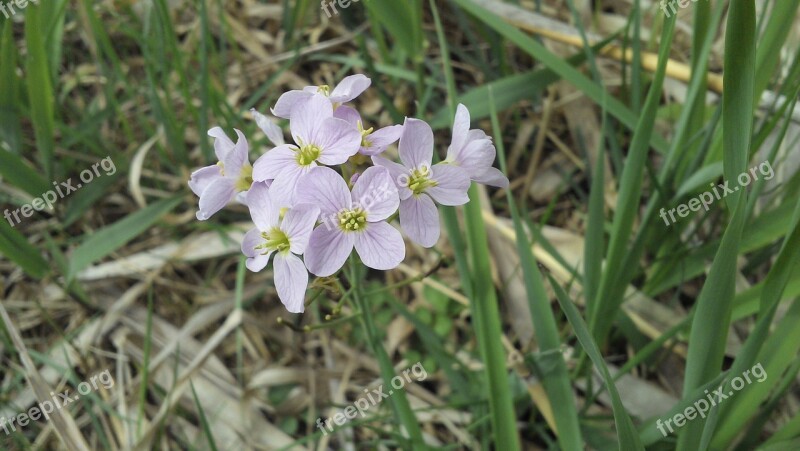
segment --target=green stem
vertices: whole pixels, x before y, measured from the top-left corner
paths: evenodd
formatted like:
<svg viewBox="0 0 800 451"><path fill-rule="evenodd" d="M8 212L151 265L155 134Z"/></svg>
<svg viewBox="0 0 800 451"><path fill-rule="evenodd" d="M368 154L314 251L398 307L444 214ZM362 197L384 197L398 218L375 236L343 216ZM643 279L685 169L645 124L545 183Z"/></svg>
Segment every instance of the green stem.
<svg viewBox="0 0 800 451"><path fill-rule="evenodd" d="M362 291L360 273L361 267L352 256L348 263L348 270L347 275L352 288L352 296L359 311L369 344L378 361L382 378L385 386L391 386L391 381L396 375L393 365L379 337L369 304ZM404 427L410 438L413 449L422 449L426 448L417 419L403 390L395 390L390 399L396 417Z"/></svg>

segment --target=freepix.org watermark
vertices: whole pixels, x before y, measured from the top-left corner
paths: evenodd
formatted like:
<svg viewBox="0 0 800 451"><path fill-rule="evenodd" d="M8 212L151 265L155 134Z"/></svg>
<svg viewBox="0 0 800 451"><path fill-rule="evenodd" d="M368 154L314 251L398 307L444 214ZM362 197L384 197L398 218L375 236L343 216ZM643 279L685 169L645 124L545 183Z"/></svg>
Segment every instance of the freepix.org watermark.
<svg viewBox="0 0 800 451"><path fill-rule="evenodd" d="M7 19L14 15L19 11L26 8L28 6L29 2L38 5L38 0L10 0L6 2L0 0L0 11Z"/></svg>
<svg viewBox="0 0 800 451"><path fill-rule="evenodd" d="M26 204L14 210L5 209L4 216L11 226L13 227L21 222L20 215L26 218L32 216L34 211L41 211L46 208L51 210L56 199L62 199L86 184L101 176L99 169L102 168L106 176L113 175L116 171L116 166L110 157L106 157L81 172L79 176L82 183L73 184L72 178L68 178L66 182L52 182L56 191L50 190L44 193L39 197L32 200L31 204Z"/></svg>
<svg viewBox="0 0 800 451"><path fill-rule="evenodd" d="M331 11L336 15L340 15L337 7L344 9L348 8L352 3L356 3L361 0L321 0L321 8L326 14L328 18L332 17Z"/></svg>
<svg viewBox="0 0 800 451"><path fill-rule="evenodd" d="M394 394L395 390L400 390L404 388L407 383L423 381L427 378L428 374L420 362L404 370L401 375L394 376L391 381L391 388L387 389L382 385L372 390L368 388L364 389L364 393L366 397L362 396L353 403L325 420L318 418L316 422L317 427L326 435L335 430L331 422L340 427L350 420L354 419L359 415L364 418L367 410ZM412 374L415 380L411 379Z"/></svg>
<svg viewBox="0 0 800 451"><path fill-rule="evenodd" d="M741 376L734 377L730 382L731 390L726 393L722 392L726 386L722 385L711 393L705 389L706 398L702 398L694 402L692 406L688 406L685 410L667 419L663 423L660 418L656 421L656 426L665 438L668 435L667 428L670 434L675 433L675 429L682 427L689 421L695 419L698 415L704 419L711 408L732 396L737 392L753 382L764 382L767 378L767 374L760 362L750 369L743 372ZM675 428L671 427L674 422ZM754 379L749 378L752 375Z"/></svg>
<svg viewBox="0 0 800 451"><path fill-rule="evenodd" d="M28 411L9 418L0 417L0 428L8 435L13 432L17 431L17 427L22 428L26 426L32 421L37 421L43 417L47 422L50 418L49 414L61 409L65 406L79 400L82 396L86 396L102 387L107 390L114 386L114 380L108 369L104 371L96 374L87 380L77 385L77 394L71 397L69 389L57 394L50 392L52 399L41 402L28 410Z"/></svg>
<svg viewBox="0 0 800 451"><path fill-rule="evenodd" d="M690 3L695 3L700 0L660 0L660 7L664 13L668 18L673 14L677 13L676 5L682 9L684 9L688 7Z"/></svg>
<svg viewBox="0 0 800 451"><path fill-rule="evenodd" d="M746 172L741 173L737 179L739 186L731 187L729 185L730 181L727 180L720 184L711 183L712 191L707 191L683 204L676 206L678 207L667 210L663 207L660 211L660 216L668 227L676 222L675 213L682 218L688 216L690 211L694 212L698 211L702 208L709 212L709 207L716 200L720 200L728 195L738 191L742 188L759 179L759 173L764 176L764 180L770 180L775 176L774 171L769 161L765 161L759 165L753 167Z"/></svg>

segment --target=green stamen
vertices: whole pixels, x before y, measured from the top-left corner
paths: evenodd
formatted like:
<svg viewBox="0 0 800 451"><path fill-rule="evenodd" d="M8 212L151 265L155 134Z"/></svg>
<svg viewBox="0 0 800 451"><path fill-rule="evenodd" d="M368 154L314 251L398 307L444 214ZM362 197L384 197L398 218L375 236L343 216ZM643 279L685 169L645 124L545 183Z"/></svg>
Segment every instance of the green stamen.
<svg viewBox="0 0 800 451"><path fill-rule="evenodd" d="M362 136L361 147L368 148L372 146L372 143L366 138L373 132L374 128L370 128L365 130L361 121L357 122L358 129Z"/></svg>
<svg viewBox="0 0 800 451"><path fill-rule="evenodd" d="M408 188L412 191L414 195L419 195L429 188L439 185L436 181L430 179L431 172L430 168L426 166L422 166L421 168L415 169L411 172L409 179Z"/></svg>
<svg viewBox="0 0 800 451"><path fill-rule="evenodd" d="M307 145L303 145L297 152L297 162L302 166L307 166L309 165L318 159L321 153L321 150L318 146L311 144Z"/></svg>
<svg viewBox="0 0 800 451"><path fill-rule="evenodd" d="M363 231L366 226L366 211L359 209L355 209L353 210L344 210L338 214L339 224L340 228L345 232L352 232Z"/></svg>
<svg viewBox="0 0 800 451"><path fill-rule="evenodd" d="M242 167L239 177L235 183L235 189L240 192L246 191L250 189L253 183L252 173L253 169L251 165L246 165Z"/></svg>
<svg viewBox="0 0 800 451"><path fill-rule="evenodd" d="M255 247L256 250L264 250L261 254L266 254L273 251L282 252L287 252L290 248L290 241L288 236L281 230L277 227L273 227L269 232L262 232L261 236L265 241L261 244Z"/></svg>

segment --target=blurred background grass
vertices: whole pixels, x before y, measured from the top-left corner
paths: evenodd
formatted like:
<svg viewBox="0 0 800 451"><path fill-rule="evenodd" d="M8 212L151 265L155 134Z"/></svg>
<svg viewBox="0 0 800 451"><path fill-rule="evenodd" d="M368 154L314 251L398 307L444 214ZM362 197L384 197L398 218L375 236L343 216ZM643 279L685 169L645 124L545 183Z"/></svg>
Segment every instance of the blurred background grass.
<svg viewBox="0 0 800 451"><path fill-rule="evenodd" d="M797 391L800 233L798 158L798 0L692 2L667 18L657 3L644 0L430 0L361 0L327 18L317 1L127 1L51 0L29 5L0 22L0 198L4 209L15 210L108 156L117 168L14 226L0 220L3 328L0 350L0 418L25 412L42 393L67 389L108 368L116 385L73 404L50 422L40 421L0 436L5 449L484 449L797 449L800 432ZM429 120L445 144L456 101L469 106L474 124L492 134L512 187L506 192L473 188L467 208L442 210L446 234L430 251L408 244L408 258L396 271L357 274L364 282L356 292L328 279L312 284L315 301L303 316L288 315L276 297L270 272L246 273L238 250L247 210L236 205L203 224L195 220L196 199L185 184L192 169L214 162L208 128L243 129L256 159L268 145L249 114L250 107L265 112L285 90L335 82L354 72L372 77L374 87L359 99L362 114L375 126L401 122L405 115ZM770 377L743 389L708 420L698 419L666 438L653 423L663 420L760 362ZM429 375L331 434L323 434L314 423L340 411L365 392L420 361ZM776 174L667 227L658 215L739 174L768 160Z"/></svg>

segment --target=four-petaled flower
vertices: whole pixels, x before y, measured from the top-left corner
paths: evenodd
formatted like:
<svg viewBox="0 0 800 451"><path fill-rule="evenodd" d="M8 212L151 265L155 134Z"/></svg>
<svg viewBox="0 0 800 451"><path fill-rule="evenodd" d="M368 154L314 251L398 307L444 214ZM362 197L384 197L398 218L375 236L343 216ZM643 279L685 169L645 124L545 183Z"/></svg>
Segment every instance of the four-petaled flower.
<svg viewBox="0 0 800 451"><path fill-rule="evenodd" d="M298 256L303 254L306 250L312 230L320 211L317 206L300 204L288 209L282 217L280 205L272 199L268 188L262 184L255 184L247 195L247 204L256 227L246 234L242 243L242 251L248 258L245 264L250 271L258 272L265 268L269 262L271 255L275 255L273 264L275 285L278 295L289 312L296 313L303 313L305 292L308 284L308 273L303 262Z"/></svg>
<svg viewBox="0 0 800 451"><path fill-rule="evenodd" d="M396 268L405 257L405 247L401 234L392 226L385 221L397 210L399 201L397 190L387 170L379 167L371 167L364 171L355 183L351 193L342 177L330 168L320 167L311 170L302 180L302 190L298 191L297 202L318 205L324 222L314 230L304 257L307 268L312 273L321 277L330 276L340 269L354 248L365 265L373 269L386 270Z"/></svg>
<svg viewBox="0 0 800 451"><path fill-rule="evenodd" d="M407 118L403 126L403 131L399 145L399 153L402 164L397 164L379 156L372 157L374 164L387 168L399 189L400 201L400 226L411 240L425 247L433 247L440 237L439 213L434 200L440 204L450 206L462 205L470 201L467 192L470 184L469 176L464 170L454 165L441 164L431 165L434 147L433 132L431 128L426 122L416 119Z"/></svg>
<svg viewBox="0 0 800 451"><path fill-rule="evenodd" d="M365 129L360 114L353 108L346 106L341 106L335 110L334 116L343 119L357 128L362 138L359 153L363 155L370 156L378 155L387 149L388 146L398 141L402 133L403 125L393 125L382 128L376 131L373 128Z"/></svg>
<svg viewBox="0 0 800 451"><path fill-rule="evenodd" d="M273 180L270 189L274 199L284 206L291 206L294 201L296 185L300 177L321 163L325 165L336 165L345 163L351 156L357 153L361 142L361 137L358 131L344 120L333 117L333 106L323 95L315 94L299 109L290 118L290 128L296 145L286 144L278 146L261 156L254 164L253 177L255 181Z"/></svg>
<svg viewBox="0 0 800 451"><path fill-rule="evenodd" d="M501 188L507 188L509 184L507 177L499 170L492 167L496 154L496 150L491 138L486 135L482 130L476 129L470 130L470 114L468 110L463 104L459 104L453 125L452 140L447 152L447 157L443 162L463 168L467 173L472 181Z"/></svg>
<svg viewBox="0 0 800 451"><path fill-rule="evenodd" d="M208 131L208 135L215 138L214 148L218 160L217 164L201 168L192 173L189 182L189 187L199 198L199 210L196 215L198 220L206 220L219 211L239 193L248 191L253 183L253 168L250 164L248 155L249 147L247 140L240 130L235 130L239 139L235 145L220 127L215 127Z"/></svg>
<svg viewBox="0 0 800 451"><path fill-rule="evenodd" d="M275 116L287 119L290 119L296 107L302 104L315 94L320 93L329 99L329 102L336 106L353 100L366 90L371 85L371 80L367 77L361 74L358 74L345 77L332 91L328 85L314 86L308 86L301 90L295 90L289 91L280 96L272 112Z"/></svg>

